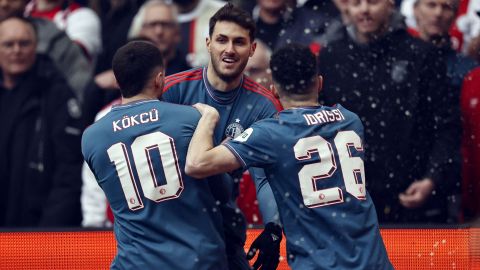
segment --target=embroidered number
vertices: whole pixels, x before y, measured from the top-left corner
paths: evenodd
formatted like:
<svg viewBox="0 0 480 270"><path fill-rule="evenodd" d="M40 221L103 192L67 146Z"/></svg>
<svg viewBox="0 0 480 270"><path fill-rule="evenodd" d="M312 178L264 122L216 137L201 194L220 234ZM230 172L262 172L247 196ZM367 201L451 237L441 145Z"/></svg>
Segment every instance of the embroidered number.
<svg viewBox="0 0 480 270"><path fill-rule="evenodd" d="M139 180L144 196L148 199L156 202L160 202L165 200L174 199L179 197L184 188L173 138L161 132L156 132L144 135L136 138L130 147L133 158L133 163L138 174ZM110 159L114 164L120 180L121 186L128 204L129 209L133 210L137 210L144 207L143 202L139 194L128 153L128 147L122 142L112 145L107 151ZM154 151L158 151L161 159L166 182L167 183L159 186L153 164L151 160L151 155Z"/></svg>
<svg viewBox="0 0 480 270"><path fill-rule="evenodd" d="M334 150L329 142L320 136L314 136L300 139L294 146L295 157L299 160L310 160L313 153L318 153L321 161L306 165L299 171L298 175L302 194L305 205L310 208L319 207L344 202L343 192L339 187L335 187L317 190L316 182L323 179L327 179L333 175L337 169ZM351 148L354 147L358 151L363 151L362 143L360 137L353 131L341 131L335 136L334 143L336 148L343 177L345 183L346 191L358 199L365 200L365 177L363 160L359 157L352 157Z"/></svg>

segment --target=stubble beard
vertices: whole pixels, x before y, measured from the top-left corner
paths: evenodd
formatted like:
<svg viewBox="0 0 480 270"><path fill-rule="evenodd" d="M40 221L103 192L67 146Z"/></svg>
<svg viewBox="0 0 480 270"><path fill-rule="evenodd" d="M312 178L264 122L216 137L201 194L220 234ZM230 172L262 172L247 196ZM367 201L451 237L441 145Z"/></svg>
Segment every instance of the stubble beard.
<svg viewBox="0 0 480 270"><path fill-rule="evenodd" d="M217 60L219 61L212 61L212 66L215 73L221 80L227 83L229 83L237 79L242 75L247 63L247 61L244 62L246 63L240 63L240 64L239 68L232 73L231 74L227 74L223 73L220 69L220 64L221 60Z"/></svg>

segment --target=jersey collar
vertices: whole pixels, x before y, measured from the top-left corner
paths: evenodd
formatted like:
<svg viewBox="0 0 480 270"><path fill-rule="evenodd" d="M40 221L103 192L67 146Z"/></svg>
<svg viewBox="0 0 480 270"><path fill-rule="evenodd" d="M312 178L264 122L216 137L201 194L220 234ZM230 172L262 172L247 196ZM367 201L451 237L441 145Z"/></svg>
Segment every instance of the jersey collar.
<svg viewBox="0 0 480 270"><path fill-rule="evenodd" d="M244 78L243 74L240 82L238 87L236 89L229 91L226 92L215 89L208 81L207 74L207 67L203 67L203 81L206 88L207 92L212 99L216 102L220 104L229 104L233 102L237 97L240 94L242 86L243 86Z"/></svg>

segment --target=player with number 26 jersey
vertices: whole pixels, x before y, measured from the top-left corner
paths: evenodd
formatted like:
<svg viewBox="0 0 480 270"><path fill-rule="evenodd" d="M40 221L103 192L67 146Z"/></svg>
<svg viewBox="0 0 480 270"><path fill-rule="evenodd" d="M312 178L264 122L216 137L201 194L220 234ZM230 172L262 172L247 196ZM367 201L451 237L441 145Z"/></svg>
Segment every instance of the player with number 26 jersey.
<svg viewBox="0 0 480 270"><path fill-rule="evenodd" d="M190 140L196 127L200 115L193 107L171 104L155 100L144 100L137 102L114 106L109 113L86 130L82 139L82 151L87 163L95 174L99 184L106 194L115 217L114 227L118 253L112 264L111 269L227 269L224 241L221 234L222 222L221 217L206 181L198 181L184 174L185 158ZM110 130L107 137L105 130Z"/></svg>
<svg viewBox="0 0 480 270"><path fill-rule="evenodd" d="M237 158L244 167L257 166L264 168L276 200L287 241L288 262L292 269L393 269L388 259L378 226L377 218L374 206L365 188L365 175L363 163L363 126L357 115L338 105L334 107L316 106L290 109L280 112L276 118L262 120L254 124L237 138L224 144Z"/></svg>

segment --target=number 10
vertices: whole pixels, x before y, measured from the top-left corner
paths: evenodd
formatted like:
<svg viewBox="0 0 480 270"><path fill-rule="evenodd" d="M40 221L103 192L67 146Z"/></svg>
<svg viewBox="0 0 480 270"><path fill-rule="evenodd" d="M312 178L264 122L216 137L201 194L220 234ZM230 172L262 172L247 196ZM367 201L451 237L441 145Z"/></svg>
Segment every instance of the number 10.
<svg viewBox="0 0 480 270"><path fill-rule="evenodd" d="M178 198L183 190L184 187L173 138L161 132L155 132L137 137L131 145L131 150L135 166L143 193L146 198L156 202L161 202L166 200ZM144 207L143 202L139 194L128 153L127 145L120 142L113 145L107 150L110 160L114 163L129 209L134 210L138 210ZM159 185L154 170L154 165L151 160L150 153L155 150L159 151L166 180L167 184Z"/></svg>

